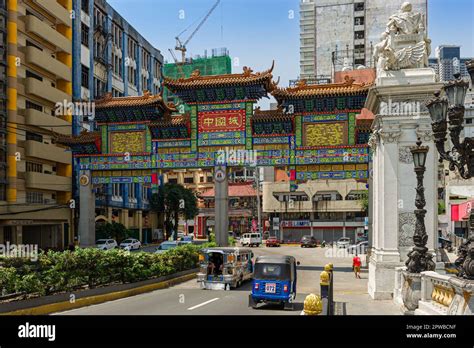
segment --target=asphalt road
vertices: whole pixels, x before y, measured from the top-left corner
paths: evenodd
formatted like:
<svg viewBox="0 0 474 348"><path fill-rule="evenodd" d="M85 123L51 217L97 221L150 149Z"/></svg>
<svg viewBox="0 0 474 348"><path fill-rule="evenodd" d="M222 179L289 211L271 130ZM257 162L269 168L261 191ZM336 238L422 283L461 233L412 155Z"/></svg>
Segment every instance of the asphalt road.
<svg viewBox="0 0 474 348"><path fill-rule="evenodd" d="M252 287L249 281L239 288L228 291L220 290L200 290L198 283L194 280L179 284L173 287L135 296L69 311L57 314L64 315L188 315L263 315L269 314L274 315L300 315L303 308L303 302L307 294L311 292L319 293L319 274L324 264L314 266L313 257L316 249L302 249L298 247L291 247L269 248L262 247L253 249L256 255L269 254L279 254L294 255L301 264L298 273L297 296L293 310L282 310L279 306L271 305L260 305L258 309L248 308L248 296Z"/></svg>

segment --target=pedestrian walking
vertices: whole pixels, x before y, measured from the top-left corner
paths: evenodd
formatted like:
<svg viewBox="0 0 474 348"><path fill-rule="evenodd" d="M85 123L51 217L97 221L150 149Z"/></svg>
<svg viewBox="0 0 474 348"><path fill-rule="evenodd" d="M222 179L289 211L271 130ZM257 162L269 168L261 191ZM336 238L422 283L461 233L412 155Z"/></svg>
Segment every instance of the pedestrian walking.
<svg viewBox="0 0 474 348"><path fill-rule="evenodd" d="M360 274L361 260L357 253L356 254L353 259L353 270L356 278L361 279Z"/></svg>

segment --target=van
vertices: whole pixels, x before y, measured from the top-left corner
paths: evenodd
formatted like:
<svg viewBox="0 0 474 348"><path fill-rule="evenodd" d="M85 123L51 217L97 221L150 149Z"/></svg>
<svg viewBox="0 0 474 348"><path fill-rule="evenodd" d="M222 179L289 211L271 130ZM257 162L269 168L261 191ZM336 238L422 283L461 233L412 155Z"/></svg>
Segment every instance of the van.
<svg viewBox="0 0 474 348"><path fill-rule="evenodd" d="M245 233L247 234L243 234L240 241L242 246L247 246L251 247L254 246L259 247L262 242L261 234L259 233Z"/></svg>

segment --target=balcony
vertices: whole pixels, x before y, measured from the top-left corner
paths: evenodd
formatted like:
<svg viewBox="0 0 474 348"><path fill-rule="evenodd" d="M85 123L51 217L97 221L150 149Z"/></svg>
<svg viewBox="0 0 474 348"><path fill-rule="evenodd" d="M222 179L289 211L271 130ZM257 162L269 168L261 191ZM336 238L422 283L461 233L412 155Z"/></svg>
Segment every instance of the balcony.
<svg viewBox="0 0 474 348"><path fill-rule="evenodd" d="M26 172L26 188L46 190L66 192L70 192L72 188L72 178L68 177L31 172Z"/></svg>
<svg viewBox="0 0 474 348"><path fill-rule="evenodd" d="M35 95L40 98L47 100L54 104L65 101L70 102L71 100L71 96L53 87L49 84L38 80L34 78L26 78L26 93L29 94Z"/></svg>
<svg viewBox="0 0 474 348"><path fill-rule="evenodd" d="M33 15L26 15L25 18L25 26L26 32L34 34L40 37L55 46L62 51L63 51L71 55L72 51L72 42L53 28Z"/></svg>
<svg viewBox="0 0 474 348"><path fill-rule="evenodd" d="M32 64L33 64L47 71L64 80L68 81L72 81L72 70L68 66L64 64L52 57L48 54L32 46L30 46L25 48L26 62Z"/></svg>
<svg viewBox="0 0 474 348"><path fill-rule="evenodd" d="M72 21L70 17L70 15L67 9L63 7L55 0L34 0L40 7L51 15L55 17L58 21L59 22L66 25L66 26L71 27L72 25Z"/></svg>
<svg viewBox="0 0 474 348"><path fill-rule="evenodd" d="M58 117L52 116L36 110L32 109L27 109L25 113L25 124L40 127L45 129L52 130L58 133L66 135L70 135L72 130L72 124Z"/></svg>
<svg viewBox="0 0 474 348"><path fill-rule="evenodd" d="M46 144L35 141L27 140L25 143L25 149L26 147L25 156L43 159L59 163L67 164L71 164L71 152L68 152L63 148L58 147L54 145Z"/></svg>

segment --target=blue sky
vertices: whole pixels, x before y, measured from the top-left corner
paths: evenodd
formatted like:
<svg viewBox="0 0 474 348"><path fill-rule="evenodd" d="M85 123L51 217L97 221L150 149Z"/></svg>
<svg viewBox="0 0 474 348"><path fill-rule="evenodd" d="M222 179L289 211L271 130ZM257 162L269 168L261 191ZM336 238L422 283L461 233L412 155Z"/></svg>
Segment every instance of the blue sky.
<svg viewBox="0 0 474 348"><path fill-rule="evenodd" d="M299 70L299 0L223 0L209 19L188 45L188 55L202 54L206 48L210 54L211 48L227 47L234 60L233 72L240 72L243 66L249 66L256 71L267 69L274 58L276 62L274 77L281 77L281 86L288 85L288 80L297 78ZM110 4L154 45L162 52L166 59L173 61L167 49L175 47L175 36L191 24L202 18L215 2L215 0L108 0ZM428 11L429 36L432 40L432 52L439 44L457 44L462 46L461 51L462 56L469 57L474 56L474 0L429 0ZM195 26L181 36L185 40ZM184 18L180 19L180 12L184 10Z"/></svg>

